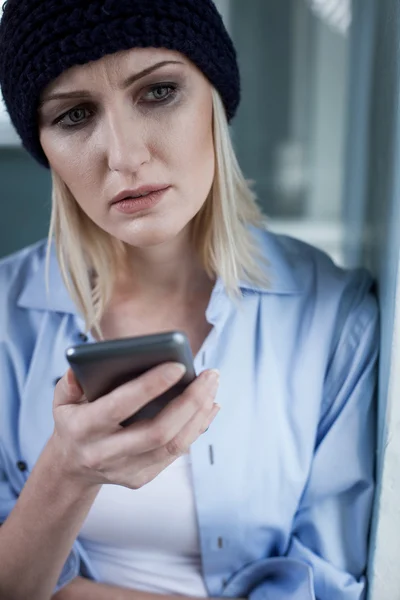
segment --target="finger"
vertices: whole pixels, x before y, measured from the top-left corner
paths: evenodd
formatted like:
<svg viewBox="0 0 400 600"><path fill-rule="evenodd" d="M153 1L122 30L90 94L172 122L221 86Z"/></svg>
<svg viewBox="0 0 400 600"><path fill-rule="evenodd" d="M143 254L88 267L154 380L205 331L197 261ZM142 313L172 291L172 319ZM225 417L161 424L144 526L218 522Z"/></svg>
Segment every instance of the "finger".
<svg viewBox="0 0 400 600"><path fill-rule="evenodd" d="M132 455L139 455L165 446L197 415L200 422L205 422L208 417L213 406L219 383L219 375L217 371L210 370L202 373L181 395L171 402L152 420L140 421L118 432L118 452L128 452Z"/></svg>
<svg viewBox="0 0 400 600"><path fill-rule="evenodd" d="M211 424L214 420L220 409L219 404L214 404L212 409L208 416L206 421L202 420L198 414L188 425L187 430L183 435L182 439L178 441L176 446L167 448L160 448L141 455L135 463L134 472L130 472L129 465L123 478L123 485L133 489L139 489L151 481L176 460L178 457L187 452L191 445Z"/></svg>
<svg viewBox="0 0 400 600"><path fill-rule="evenodd" d="M185 372L185 367L178 363L167 363L156 367L131 381L117 388L108 394L89 404L85 408L86 413L85 417L90 425L90 429L94 431L103 431L107 432L120 430L120 423L137 412L144 406L180 381Z"/></svg>
<svg viewBox="0 0 400 600"><path fill-rule="evenodd" d="M162 449L166 458L170 456L177 458L187 452L192 444L208 429L219 412L221 407L215 402L205 421L204 416L199 413L195 415L191 421L168 443Z"/></svg>
<svg viewBox="0 0 400 600"><path fill-rule="evenodd" d="M221 407L218 403L214 403L213 406L212 410L210 414L204 423L200 433L202 434L206 433L214 421L216 417L221 409Z"/></svg>
<svg viewBox="0 0 400 600"><path fill-rule="evenodd" d="M218 385L219 375L216 371L208 371L202 373L186 390L183 394L169 404L158 416L151 420L138 422L118 432L114 435L101 440L100 452L103 460L117 460L122 456L127 457L131 460L145 454L149 456L152 450L165 447L193 418L196 413L200 413L201 424L206 421L212 409L214 400ZM165 460L165 455L161 458Z"/></svg>
<svg viewBox="0 0 400 600"><path fill-rule="evenodd" d="M54 408L65 405L76 404L82 401L83 392L72 370L68 369L64 376L59 380L55 388L54 399Z"/></svg>

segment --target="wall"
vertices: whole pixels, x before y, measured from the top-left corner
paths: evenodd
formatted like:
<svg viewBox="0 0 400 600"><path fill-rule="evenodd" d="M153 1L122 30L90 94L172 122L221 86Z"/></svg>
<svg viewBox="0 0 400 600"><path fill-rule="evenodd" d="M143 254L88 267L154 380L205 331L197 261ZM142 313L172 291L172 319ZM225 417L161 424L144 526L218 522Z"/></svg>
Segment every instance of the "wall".
<svg viewBox="0 0 400 600"><path fill-rule="evenodd" d="M400 5L398 0L354 0L354 24L352 53L350 130L348 139L346 198L348 252L350 260L357 263L361 260L376 274L381 312L381 353L378 395L377 430L378 434L377 477L378 481L372 532L369 575L371 600L398 600L400 596L399 546L400 522L400 284L399 276L400 252L400 116L399 108L400 88Z"/></svg>
<svg viewBox="0 0 400 600"><path fill-rule="evenodd" d="M294 0L276 0L267 2L263 0L253 0L249 3L242 0L231 0L229 17L230 31L238 51L242 88L242 99L238 114L233 123L233 137L239 160L246 177L255 181L255 188L261 203L267 214L271 216L283 215L284 210L280 195L276 187L276 152L283 139L287 140L290 135L291 63L292 52L291 43L292 6Z"/></svg>
<svg viewBox="0 0 400 600"><path fill-rule="evenodd" d="M49 172L35 163L25 151L18 147L10 148L0 147L0 203L2 207L2 219L0 219L0 258L24 246L34 242L46 236L49 219L50 203L50 179Z"/></svg>
<svg viewBox="0 0 400 600"><path fill-rule="evenodd" d="M347 85L348 81L348 42L346 37L340 34L324 23L320 23L315 29L314 57L315 63L313 106L314 117L311 135L310 178L310 195L308 199L309 205L308 210L316 219L331 220L339 219L341 212L341 189L345 164L343 158L345 144L346 118L348 107Z"/></svg>

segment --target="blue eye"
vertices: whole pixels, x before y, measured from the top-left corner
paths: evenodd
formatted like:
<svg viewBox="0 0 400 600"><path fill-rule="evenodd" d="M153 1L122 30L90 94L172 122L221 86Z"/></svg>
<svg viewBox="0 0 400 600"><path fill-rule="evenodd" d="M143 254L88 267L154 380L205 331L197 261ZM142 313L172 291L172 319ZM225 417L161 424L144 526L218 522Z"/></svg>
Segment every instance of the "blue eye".
<svg viewBox="0 0 400 600"><path fill-rule="evenodd" d="M56 121L56 123L65 128L71 127L75 127L81 125L86 122L87 118L91 116L90 112L87 108L81 107L76 107L59 117Z"/></svg>
<svg viewBox="0 0 400 600"><path fill-rule="evenodd" d="M161 83L152 86L143 94L141 102L147 104L166 104L173 101L177 95L179 86L174 83ZM77 106L63 114L54 121L54 124L63 129L77 129L80 127L84 127L93 115L93 111L84 106Z"/></svg>
<svg viewBox="0 0 400 600"><path fill-rule="evenodd" d="M146 101L156 103L160 103L167 100L173 98L177 90L177 86L172 84L159 84L152 87L145 95Z"/></svg>
<svg viewBox="0 0 400 600"><path fill-rule="evenodd" d="M70 111L67 116L71 119L72 122L76 123L80 122L85 115L85 109L79 108Z"/></svg>

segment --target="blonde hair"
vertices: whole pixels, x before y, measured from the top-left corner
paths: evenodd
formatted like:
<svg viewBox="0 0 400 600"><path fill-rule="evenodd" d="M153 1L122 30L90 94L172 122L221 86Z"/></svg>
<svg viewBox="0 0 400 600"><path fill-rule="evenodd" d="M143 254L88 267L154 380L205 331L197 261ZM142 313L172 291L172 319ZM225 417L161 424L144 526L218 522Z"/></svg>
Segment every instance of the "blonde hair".
<svg viewBox="0 0 400 600"><path fill-rule="evenodd" d="M213 88L213 130L216 166L213 184L209 195L202 208L193 220L193 240L203 267L210 277L220 276L229 295L239 295L239 282L243 280L258 285L267 285L268 281L257 246L248 225L260 226L263 218L254 196L240 169L232 144L224 106L217 91ZM112 294L116 275L125 259L125 244L109 235L99 227L84 213L59 175L53 171L52 211L48 242L48 260L53 238L62 275L69 293L85 319L87 330L95 330L101 335L100 322Z"/></svg>

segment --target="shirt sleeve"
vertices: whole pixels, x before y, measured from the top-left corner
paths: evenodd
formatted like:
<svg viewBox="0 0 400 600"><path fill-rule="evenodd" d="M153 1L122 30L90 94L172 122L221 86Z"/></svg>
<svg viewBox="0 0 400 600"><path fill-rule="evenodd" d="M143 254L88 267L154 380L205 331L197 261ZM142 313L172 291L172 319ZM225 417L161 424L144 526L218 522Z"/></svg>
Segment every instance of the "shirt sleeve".
<svg viewBox="0 0 400 600"><path fill-rule="evenodd" d="M368 551L368 541L374 486L375 425L375 395L379 338L378 314L376 302L372 295L366 292L354 303L354 296L351 309L337 324L337 338L325 379L324 395L312 466L307 486L293 523L290 543L286 556L262 560L248 568L247 587L249 600L363 600L367 594L365 574ZM227 590L227 595L236 595L233 589Z"/></svg>
<svg viewBox="0 0 400 600"><path fill-rule="evenodd" d="M86 575L85 554L80 544L77 540L72 548L70 553L65 563L54 591L54 594L80 574ZM18 499L18 495L14 490L9 481L4 466L4 453L0 444L0 525L5 521L13 509Z"/></svg>
<svg viewBox="0 0 400 600"><path fill-rule="evenodd" d="M4 346L0 343L0 380L2 384L2 393L7 395L3 397L1 417L8 424L7 430L8 440L0 439L0 525L6 521L18 500L19 494L23 487L26 473L22 474L18 469L18 458L13 450L15 442L12 432L17 426L18 420L18 390L17 379L12 362L7 355ZM78 575L82 566L81 558L82 550L77 541L71 550L61 573L54 593L63 587Z"/></svg>
<svg viewBox="0 0 400 600"><path fill-rule="evenodd" d="M8 480L3 464L3 460L1 445L0 447L0 525L4 522L13 508L15 504L18 497L14 490L12 488Z"/></svg>

